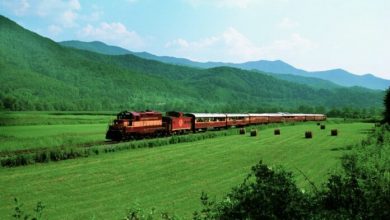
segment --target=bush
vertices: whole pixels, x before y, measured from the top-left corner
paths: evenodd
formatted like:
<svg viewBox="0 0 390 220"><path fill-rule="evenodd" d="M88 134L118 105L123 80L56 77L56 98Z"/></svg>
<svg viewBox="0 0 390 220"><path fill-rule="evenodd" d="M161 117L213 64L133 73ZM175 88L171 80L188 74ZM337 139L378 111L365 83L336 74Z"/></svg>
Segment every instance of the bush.
<svg viewBox="0 0 390 220"><path fill-rule="evenodd" d="M203 207L202 211L194 213L194 219L308 219L311 213L307 211L311 209L310 197L300 191L293 180L292 173L283 170L279 168L272 169L268 167L260 161L256 166L252 167L251 172L240 186L233 189L222 202L218 203L209 201L207 195L202 194L201 200Z"/></svg>
<svg viewBox="0 0 390 220"><path fill-rule="evenodd" d="M326 129L325 128L325 125L321 125L320 128L322 130Z"/></svg>
<svg viewBox="0 0 390 220"><path fill-rule="evenodd" d="M338 134L338 130L336 129L332 129L331 132L331 136L337 136Z"/></svg>
<svg viewBox="0 0 390 220"><path fill-rule="evenodd" d="M33 220L37 220L42 219L43 209L44 211L45 207L42 202L37 202L36 206L33 210L33 215L25 212L23 209L23 204L19 202L20 201L16 198L14 198L15 206L14 211L14 215L13 213L12 218L16 219Z"/></svg>
<svg viewBox="0 0 390 220"><path fill-rule="evenodd" d="M311 131L306 131L305 134L305 138L310 139L314 136L313 135Z"/></svg>
<svg viewBox="0 0 390 220"><path fill-rule="evenodd" d="M274 131L274 135L280 135L280 129L275 129Z"/></svg>

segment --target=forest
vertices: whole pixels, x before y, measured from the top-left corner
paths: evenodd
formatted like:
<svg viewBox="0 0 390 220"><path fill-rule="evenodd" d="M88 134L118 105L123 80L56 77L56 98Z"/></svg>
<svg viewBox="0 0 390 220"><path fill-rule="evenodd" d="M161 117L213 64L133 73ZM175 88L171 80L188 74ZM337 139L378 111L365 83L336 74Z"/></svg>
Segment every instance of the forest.
<svg viewBox="0 0 390 220"><path fill-rule="evenodd" d="M77 110L100 111L104 110L117 111L125 109L133 109L137 110L152 109L163 111L173 110L192 112L276 112L280 111L299 112L331 112L340 116L349 114L361 117L375 113L381 112L381 105L384 92L357 87L317 88L276 78L265 73L244 70L228 67L219 67L207 69L202 69L173 65L140 58L132 55L111 56L65 47L49 39L38 35L23 28L7 18L0 16L0 66L1 70L0 81L2 85L0 89L0 109L16 111L30 110L47 111L73 111Z"/></svg>

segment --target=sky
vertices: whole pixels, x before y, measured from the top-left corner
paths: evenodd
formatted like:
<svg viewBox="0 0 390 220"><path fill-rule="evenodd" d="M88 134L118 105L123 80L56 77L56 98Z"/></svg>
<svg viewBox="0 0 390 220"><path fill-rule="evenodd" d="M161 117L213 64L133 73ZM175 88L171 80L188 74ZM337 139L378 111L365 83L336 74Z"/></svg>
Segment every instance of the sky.
<svg viewBox="0 0 390 220"><path fill-rule="evenodd" d="M259 60L282 60L298 68L311 71L341 68L359 75L369 73L390 80L390 1L386 0L96 0L0 0L0 14L9 18L26 28L56 41L74 40L89 41L101 41L108 44L122 47L132 51L146 51L154 54L187 58L196 61L219 61L236 63Z"/></svg>

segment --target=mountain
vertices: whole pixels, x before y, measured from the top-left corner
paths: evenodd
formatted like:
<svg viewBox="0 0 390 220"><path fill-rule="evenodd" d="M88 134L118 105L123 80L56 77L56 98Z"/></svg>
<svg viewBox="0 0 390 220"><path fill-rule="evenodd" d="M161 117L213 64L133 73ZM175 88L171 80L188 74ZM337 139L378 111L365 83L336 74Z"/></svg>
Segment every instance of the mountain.
<svg viewBox="0 0 390 220"><path fill-rule="evenodd" d="M148 108L162 111L167 110L225 112L240 112L285 111L310 107L314 112L314 106L320 112L327 108L339 108L348 107L361 108L380 107L382 104L383 92L354 87L350 88L315 89L307 86L278 79L265 73L250 71L229 67L219 67L204 69L168 64L139 57L131 54L121 55L107 55L94 52L66 47L23 28L7 18L0 16L0 89L0 109L19 110L118 110L129 109L140 110Z"/></svg>
<svg viewBox="0 0 390 220"><path fill-rule="evenodd" d="M383 90L387 89L390 85L390 80L388 80L376 77L372 74L358 75L353 74L342 69L336 69L324 71L315 71L309 72L304 70L298 69L280 60L274 61L256 61L233 65L236 67L249 70L254 69L263 71L268 72L276 73L289 74L301 76L306 77L312 77L330 81L339 85L348 87L355 86L359 86L368 88L373 89L378 89Z"/></svg>
<svg viewBox="0 0 390 220"><path fill-rule="evenodd" d="M390 80L382 79L371 74L361 75L356 75L341 69L337 69L324 71L315 71L311 72L299 69L296 68L280 60L272 61L268 61L264 60L241 63L206 62L197 62L186 59L166 56L158 56L144 52L134 52L118 47L107 45L101 42L64 41L59 43L65 46L88 50L104 54L116 55L131 54L144 58L177 65L182 65L201 68L209 68L222 66L226 66L244 69L247 70L258 70L264 72L280 74L289 74L298 76L316 78L328 81L334 83L325 85L323 80L318 84L334 87L334 84L350 87L353 86L359 86L373 89L386 90L390 85ZM295 80L308 85L315 85L317 83L313 79L308 81L303 79ZM293 77L284 77L285 80L293 81Z"/></svg>
<svg viewBox="0 0 390 220"><path fill-rule="evenodd" d="M72 40L73 41L68 41L58 42L63 46L84 50L85 50L108 55L120 55L131 54L145 59L154 60L170 64L186 66L200 68L211 68L225 66L234 67L243 69L256 70L256 66L249 62L240 66L236 64L229 63L211 62L204 63L198 62L194 62L188 59L165 56L158 56L145 52L133 52L120 47L108 45L104 43L99 41L87 42ZM336 84L329 81L324 80L313 77L308 77L294 76L286 74L276 74L272 72L272 66L274 66L272 61L261 61L262 65L261 66L267 74L271 75L277 78L296 83L307 85L313 88L319 89L326 88L336 88L340 86Z"/></svg>

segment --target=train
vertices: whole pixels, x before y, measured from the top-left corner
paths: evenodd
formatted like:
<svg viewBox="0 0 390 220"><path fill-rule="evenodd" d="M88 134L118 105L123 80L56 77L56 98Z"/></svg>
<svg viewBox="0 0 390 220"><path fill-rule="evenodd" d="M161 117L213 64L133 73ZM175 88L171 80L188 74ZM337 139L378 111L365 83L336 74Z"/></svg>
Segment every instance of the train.
<svg viewBox="0 0 390 220"><path fill-rule="evenodd" d="M140 112L124 111L117 114L116 119L108 126L108 130L106 134L106 139L114 141L137 139L141 139L147 137L155 137L189 133L210 130L226 129L230 127L242 127L252 125L287 122L322 121L326 120L326 115L322 114L280 113L193 113L186 113L174 111L166 112L165 117L161 112L155 111L148 110Z"/></svg>

